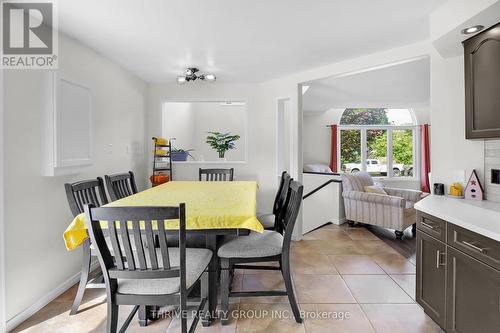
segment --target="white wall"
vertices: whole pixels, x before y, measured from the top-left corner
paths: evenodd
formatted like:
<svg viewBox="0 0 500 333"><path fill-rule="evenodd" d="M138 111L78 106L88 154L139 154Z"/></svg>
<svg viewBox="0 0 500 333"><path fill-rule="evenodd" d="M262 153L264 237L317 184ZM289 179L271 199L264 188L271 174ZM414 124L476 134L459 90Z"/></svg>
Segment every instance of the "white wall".
<svg viewBox="0 0 500 333"><path fill-rule="evenodd" d="M4 70L0 68L0 100L2 101L0 104L0 332L4 332L6 323L5 298L5 246L4 207L4 88Z"/></svg>
<svg viewBox="0 0 500 333"><path fill-rule="evenodd" d="M463 54L463 49L461 42L466 39L472 37L472 35L465 35L461 34L461 30L476 25L481 25L488 27L497 24L500 19L500 0L450 0L436 9L430 16L430 33L432 43L438 52L444 57L448 57L459 56Z"/></svg>
<svg viewBox="0 0 500 333"><path fill-rule="evenodd" d="M68 182L100 176L109 173L132 170L138 174L139 187L143 188L146 175L145 155L138 156L127 153L128 145L137 144L144 148L144 118L146 86L143 82L97 53L62 35L59 42L59 71L91 87L94 106L93 113L93 137L94 165L84 168L78 175L55 177L41 177L42 107L50 97L46 92L47 77L51 72L38 70L9 70L5 72L5 133L5 191L10 194L5 198L6 248L7 319L11 319L58 288L62 284L80 271L81 251L66 251L61 234L72 220L63 185Z"/></svg>
<svg viewBox="0 0 500 333"><path fill-rule="evenodd" d="M195 103L196 122L194 132L196 140L196 156L201 160L211 161L218 160L218 153L205 142L209 131L213 131L225 133L229 132L234 135L236 134L240 135L240 139L235 142L235 149L230 150L225 153L225 158L229 161L245 161L246 137L246 126L247 118L245 105L229 105L221 106L220 103L210 102L212 103Z"/></svg>
<svg viewBox="0 0 500 333"><path fill-rule="evenodd" d="M173 180L198 180L198 169L211 167L234 168L236 180L255 180L259 181L258 202L258 211L267 211L271 209L278 180L276 173L275 141L276 115L277 104L269 103L263 103L265 98L260 85L256 84L228 84L220 83L210 84L196 82L180 86L174 83L170 84L153 84L149 85L147 120L147 140L162 133L161 125L162 103L171 100L234 100L245 100L247 104L248 121L247 142L247 159L244 163L238 162L214 163L216 162L175 163L173 167Z"/></svg>
<svg viewBox="0 0 500 333"><path fill-rule="evenodd" d="M326 125L339 124L340 118L345 109L332 109L327 111L319 113L305 112L303 122L303 158L304 164L312 164L319 163L329 165L330 161L331 143L331 129Z"/></svg>
<svg viewBox="0 0 500 333"><path fill-rule="evenodd" d="M240 135L240 139L235 142L235 149L230 150L225 153L225 158L229 161L244 161L246 157L245 155L246 143L246 123L247 116L246 109L246 105L233 104L231 105L227 104L221 105L221 101L205 101L201 102L168 102L163 105L163 136L167 138L177 138L173 143L174 148L192 149L191 155L198 161L219 161L218 153L207 144L206 140L209 131L236 134Z"/></svg>
<svg viewBox="0 0 500 333"><path fill-rule="evenodd" d="M288 98L277 99L277 116L276 120L277 124L276 133L276 150L277 172L286 171L290 173L291 167L291 159L292 151L291 147L292 137L292 116L290 106L290 99Z"/></svg>
<svg viewBox="0 0 500 333"><path fill-rule="evenodd" d="M465 112L464 59L460 41L468 38L458 32L467 25L480 24L487 24L500 21L499 0L479 0L475 1L459 0L450 0L431 14L430 21L431 40L436 48L432 50L431 57L431 158L432 182L442 182L448 186L455 181L465 182L472 171L475 168L480 179L484 181L484 142L480 140L474 141L465 139Z"/></svg>
<svg viewBox="0 0 500 333"><path fill-rule="evenodd" d="M172 142L175 148L190 149L194 148L194 137L192 133L192 129L195 123L195 118L193 112L193 103L171 102L173 103L164 103L162 111L162 131L161 136L165 138L175 138L175 142Z"/></svg>
<svg viewBox="0 0 500 333"><path fill-rule="evenodd" d="M431 165L432 182L439 182L444 183L448 186L453 182L467 182L463 177L464 173L467 178L474 168L482 181L484 178L484 142L480 140L474 141L465 139L465 111L464 60L463 56L444 59L438 54L433 54L431 61Z"/></svg>

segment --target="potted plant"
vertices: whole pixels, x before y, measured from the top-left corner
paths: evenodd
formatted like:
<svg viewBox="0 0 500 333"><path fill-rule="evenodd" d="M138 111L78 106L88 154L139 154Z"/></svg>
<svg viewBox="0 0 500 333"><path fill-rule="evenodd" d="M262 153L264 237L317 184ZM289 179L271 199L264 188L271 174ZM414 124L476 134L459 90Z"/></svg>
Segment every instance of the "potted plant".
<svg viewBox="0 0 500 333"><path fill-rule="evenodd" d="M225 152L231 149L235 149L235 142L241 137L238 135L232 135L231 133L209 132L207 133L211 134L207 136L207 142L214 150L218 152L219 158L223 159L225 156Z"/></svg>
<svg viewBox="0 0 500 333"><path fill-rule="evenodd" d="M172 161L186 161L188 156L189 156L194 159L194 157L189 153L194 150L192 149L186 149L188 150L177 148L172 148L170 155Z"/></svg>

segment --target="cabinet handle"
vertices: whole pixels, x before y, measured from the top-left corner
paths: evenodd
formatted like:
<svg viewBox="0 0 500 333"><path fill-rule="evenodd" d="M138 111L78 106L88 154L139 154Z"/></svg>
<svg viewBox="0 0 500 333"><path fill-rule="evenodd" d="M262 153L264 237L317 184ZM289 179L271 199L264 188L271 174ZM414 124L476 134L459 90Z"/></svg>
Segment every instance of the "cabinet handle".
<svg viewBox="0 0 500 333"><path fill-rule="evenodd" d="M484 253L485 249L477 246L471 243L466 241L462 241L462 244L466 245L466 246L471 248L482 253Z"/></svg>
<svg viewBox="0 0 500 333"><path fill-rule="evenodd" d="M446 266L445 265L444 263L441 263L440 256L441 258L441 254L445 255L446 253L441 253L440 250L437 250L436 255L436 268L439 269L441 265L442 266Z"/></svg>
<svg viewBox="0 0 500 333"><path fill-rule="evenodd" d="M427 228L434 230L434 227L433 226L422 221L421 220L421 225Z"/></svg>

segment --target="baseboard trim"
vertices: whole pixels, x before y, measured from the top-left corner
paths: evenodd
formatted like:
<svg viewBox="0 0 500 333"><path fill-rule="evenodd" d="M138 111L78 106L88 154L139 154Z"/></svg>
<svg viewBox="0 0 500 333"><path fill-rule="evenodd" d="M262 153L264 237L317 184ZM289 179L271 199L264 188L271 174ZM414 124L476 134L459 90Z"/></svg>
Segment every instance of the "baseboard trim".
<svg viewBox="0 0 500 333"><path fill-rule="evenodd" d="M346 222L347 221L346 218L342 218L338 219L333 218L332 217L331 222L336 225L340 225Z"/></svg>
<svg viewBox="0 0 500 333"><path fill-rule="evenodd" d="M48 304L66 291L79 281L80 277L80 271L68 279L56 288L47 294L38 301L33 304L29 307L6 322L6 333L14 329ZM99 267L99 262L94 262L91 266L91 271Z"/></svg>

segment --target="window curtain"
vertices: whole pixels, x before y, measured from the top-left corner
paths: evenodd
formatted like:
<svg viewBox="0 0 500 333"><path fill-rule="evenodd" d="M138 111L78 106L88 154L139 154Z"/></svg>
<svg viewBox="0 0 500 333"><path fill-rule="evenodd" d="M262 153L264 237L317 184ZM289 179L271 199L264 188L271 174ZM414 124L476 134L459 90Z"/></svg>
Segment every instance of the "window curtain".
<svg viewBox="0 0 500 333"><path fill-rule="evenodd" d="M422 152L421 153L421 190L424 192L430 193L429 174L431 172L430 159L430 150L429 133L430 125L424 124L425 125L420 125L421 137L422 144L421 145Z"/></svg>
<svg viewBox="0 0 500 333"><path fill-rule="evenodd" d="M331 128L331 148L330 165L330 169L335 173L339 172L338 171L338 147L337 132L338 130L337 125L334 124L330 126Z"/></svg>

